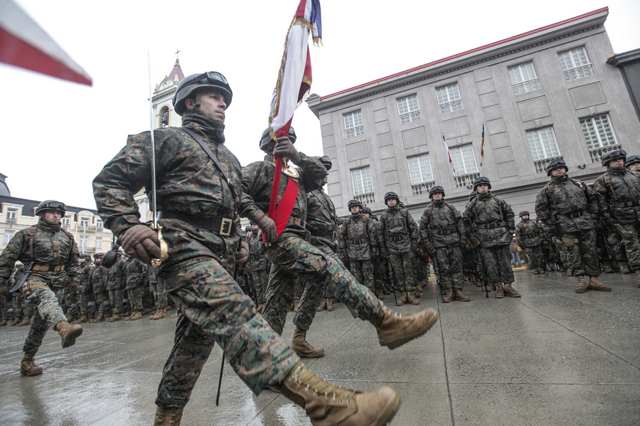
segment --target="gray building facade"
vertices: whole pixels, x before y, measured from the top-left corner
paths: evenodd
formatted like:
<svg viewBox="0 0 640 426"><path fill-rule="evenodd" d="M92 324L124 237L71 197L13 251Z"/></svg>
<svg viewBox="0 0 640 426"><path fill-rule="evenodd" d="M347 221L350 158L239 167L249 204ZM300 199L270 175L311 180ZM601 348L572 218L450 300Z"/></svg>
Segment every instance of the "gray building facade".
<svg viewBox="0 0 640 426"><path fill-rule="evenodd" d="M349 199L359 199L376 213L385 210L384 193L396 191L417 220L429 202L428 191L434 184L444 186L447 200L462 209L467 202L473 180L480 175L491 178L493 192L511 204L516 214L521 210L534 210L535 196L548 180L544 167L552 160L563 157L570 169L569 175L590 183L606 170L599 163L603 154L621 147L631 154L640 154L640 123L620 70L606 61L613 50L604 26L608 13L608 7L563 21L326 96L311 95L306 101L320 122L324 152L333 162L327 189L341 217L349 214L346 206ZM484 128L484 159L480 154Z"/></svg>

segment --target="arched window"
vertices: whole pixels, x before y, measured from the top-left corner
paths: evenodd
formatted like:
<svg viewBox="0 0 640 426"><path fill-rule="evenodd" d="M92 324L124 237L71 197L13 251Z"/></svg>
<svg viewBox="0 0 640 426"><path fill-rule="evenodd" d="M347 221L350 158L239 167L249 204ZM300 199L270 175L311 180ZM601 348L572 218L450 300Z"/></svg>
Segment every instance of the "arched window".
<svg viewBox="0 0 640 426"><path fill-rule="evenodd" d="M160 111L159 117L160 119L160 123L159 127L169 127L170 123L170 115L168 106L164 106Z"/></svg>

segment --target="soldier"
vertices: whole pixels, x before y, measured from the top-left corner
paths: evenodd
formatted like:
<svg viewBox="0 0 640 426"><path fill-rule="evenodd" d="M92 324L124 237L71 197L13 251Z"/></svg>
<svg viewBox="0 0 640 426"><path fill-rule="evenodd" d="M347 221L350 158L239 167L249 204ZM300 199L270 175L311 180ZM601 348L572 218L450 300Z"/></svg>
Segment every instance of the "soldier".
<svg viewBox="0 0 640 426"><path fill-rule="evenodd" d="M491 186L490 180L485 177L478 177L474 182L474 189L477 193L476 197L467 205L463 214L464 228L475 230L475 235L470 236L469 240L473 248L478 248L489 283L490 288L496 290L495 298L504 298L505 295L516 298L521 296L511 285L515 280L511 265L509 248L512 237L515 232L514 214L510 205L490 192Z"/></svg>
<svg viewBox="0 0 640 426"><path fill-rule="evenodd" d="M467 232L463 224L462 218L458 210L452 205L444 200L445 192L443 186L433 186L429 192L429 197L433 201L425 210L420 221L420 238L424 251L430 254L437 262L442 288L444 289L443 302L448 303L455 301L469 302L471 298L462 292L462 285L464 280L462 271L463 261L462 250L470 250Z"/></svg>
<svg viewBox="0 0 640 426"><path fill-rule="evenodd" d="M529 263L528 268L533 271L534 275L545 274L545 268L544 255L542 251L542 229L540 229L535 221L530 220L530 215L528 211L522 211L518 214L521 220L516 226L516 234L517 244L528 257Z"/></svg>
<svg viewBox="0 0 640 426"><path fill-rule="evenodd" d="M115 322L121 320L124 309L123 301L124 297L124 291L126 284L126 274L127 256L122 256L122 252L117 252L117 260L111 267L106 270L106 280L107 284L106 289L108 292L108 302L112 310L112 316L105 320L108 322Z"/></svg>
<svg viewBox="0 0 640 426"><path fill-rule="evenodd" d="M625 150L616 150L605 155L602 159L602 165L606 167L608 171L594 181L594 189L600 200L599 207L601 216L607 224L616 231L612 234L627 253L628 268L637 273L639 280L638 284L640 288L640 240L638 236L638 225L640 217L640 178L634 173L628 171L625 166L626 154Z"/></svg>
<svg viewBox="0 0 640 426"><path fill-rule="evenodd" d="M375 290L374 271L372 260L373 253L377 246L377 232L372 220L362 215L362 204L357 200L350 200L348 203L348 208L351 214L344 222L341 234L346 243L346 249L349 262L349 270L359 283L365 286L372 292Z"/></svg>
<svg viewBox="0 0 640 426"><path fill-rule="evenodd" d="M388 259L396 280L396 284L402 285L402 296L395 304L402 307L406 302L416 306L420 303L415 296L416 279L413 264L414 253L417 252L419 236L418 227L411 215L404 208L399 206L400 201L398 195L394 192L387 192L383 198L388 208L381 214L380 223L381 246L380 251L383 258Z"/></svg>
<svg viewBox="0 0 640 426"><path fill-rule="evenodd" d="M364 206L361 211L362 215L372 220L376 234L377 242L376 246L372 248L372 262L374 270L374 283L376 296L381 300L385 300L386 288L386 275L383 266L386 262L381 259L379 247L381 246L380 240L379 223L376 217L372 213L371 208Z"/></svg>
<svg viewBox="0 0 640 426"><path fill-rule="evenodd" d="M58 332L62 340L62 347L65 348L75 344L76 338L82 334L82 326L69 324L52 289L57 287L64 288L69 278L71 284L76 284L79 277L79 269L77 261L78 249L72 234L61 227L61 217L66 213L66 207L63 203L52 200L47 200L40 203L34 213L40 217L38 224L17 232L0 256L0 287L4 286L12 271L16 261L31 265L31 271L21 288L23 296L37 306L37 310L31 323L29 332L23 348L24 356L21 363L20 373L28 377L42 374L43 368L35 364L34 358L50 325Z"/></svg>
<svg viewBox="0 0 640 426"><path fill-rule="evenodd" d="M131 314L125 318L125 321L132 321L142 319L143 301L143 286L146 280L147 267L137 259L131 257L126 261L123 280L124 279L126 283L125 291L126 289L131 309Z"/></svg>
<svg viewBox="0 0 640 426"><path fill-rule="evenodd" d="M105 320L105 309L109 303L109 294L107 289L108 283L108 269L101 266L101 262L104 254L101 253L94 255L94 263L95 267L92 273L91 280L91 285L94 295L95 300L94 301L95 316L89 321L92 323L98 323Z"/></svg>
<svg viewBox="0 0 640 426"><path fill-rule="evenodd" d="M252 229L249 241L250 253L249 262L251 269L254 286L256 291L257 307L258 313L262 313L266 302L266 290L269 278L269 274L270 266L268 260L264 255L265 248L261 233L257 224L252 222L251 229Z"/></svg>
<svg viewBox="0 0 640 426"><path fill-rule="evenodd" d="M583 293L590 289L600 291L611 291L611 289L600 282L598 278L600 271L596 249L596 237L594 220L598 214L598 201L596 197L584 183L572 179L566 174L569 170L564 160L560 159L551 162L547 167L547 175L551 177L550 181L538 194L536 200L536 214L538 219L542 220L559 249L566 252L567 259L566 266L571 270L577 281L576 293ZM590 283L586 282L584 275L590 276Z"/></svg>
<svg viewBox="0 0 640 426"><path fill-rule="evenodd" d="M627 158L625 163L625 167L631 172L636 172L640 171L640 156L636 155L632 155ZM638 175L638 173L635 174Z"/></svg>
<svg viewBox="0 0 640 426"><path fill-rule="evenodd" d="M167 296L164 291L163 286L160 282L159 273L157 269L150 265L145 265L147 268L147 272L149 279L149 284L150 288L154 295L156 310L149 318L151 320L156 320L165 318L165 313L167 309Z"/></svg>
<svg viewBox="0 0 640 426"><path fill-rule="evenodd" d="M89 321L89 310L88 306L91 296L92 289L91 278L95 266L92 264L90 255L84 255L80 266L81 270L80 275L80 283L77 290L80 311L80 315L74 323L79 324Z"/></svg>
<svg viewBox="0 0 640 426"><path fill-rule="evenodd" d="M237 217L235 187L244 178L239 162L225 145L224 122L227 106L231 103L232 93L226 78L216 71L186 77L179 83L173 102L176 112L182 116L183 128L169 127L154 130L157 172L162 176L155 195L160 210L163 240L168 246L168 258L162 262L161 280L181 313L177 321L174 347L164 368L157 399L156 424L171 423L179 426L183 410L215 342L222 348L230 365L247 386L257 395L267 386L278 389L282 395L307 408L312 424L370 424L376 417L382 424L390 419L399 402L397 394L388 387L372 393L353 393L329 384L305 368L296 355L255 310L254 304L241 290L230 274L236 262L245 262L248 257L248 245L240 239L240 231L233 222ZM140 222L138 208L133 196L143 187L151 187L151 157L149 132L130 136L126 147L108 163L93 183L98 212L104 220L105 226L118 236L126 252L149 264L152 258L161 258L162 253L157 233ZM276 241L276 224L260 210L248 211L246 207L240 212L259 224L270 244ZM336 398L324 398L325 391L335 394ZM266 181L264 190L271 193L271 185ZM314 262L322 270L327 269L319 262ZM290 153L287 148L277 154Z"/></svg>

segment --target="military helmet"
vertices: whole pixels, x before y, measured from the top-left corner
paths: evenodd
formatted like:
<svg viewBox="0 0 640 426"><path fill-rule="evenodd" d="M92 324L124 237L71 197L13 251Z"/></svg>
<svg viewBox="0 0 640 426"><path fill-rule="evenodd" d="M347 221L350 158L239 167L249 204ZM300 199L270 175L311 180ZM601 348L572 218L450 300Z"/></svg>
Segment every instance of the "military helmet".
<svg viewBox="0 0 640 426"><path fill-rule="evenodd" d="M326 156L318 157L317 158L323 165L326 169L328 171L331 169L332 165L332 163L328 156L324 155Z"/></svg>
<svg viewBox="0 0 640 426"><path fill-rule="evenodd" d="M398 201L398 204L400 201L399 196L394 192L387 192L384 196L384 201L388 206L387 202L389 199L394 198Z"/></svg>
<svg viewBox="0 0 640 426"><path fill-rule="evenodd" d="M247 232L252 231L252 227L250 226L246 226L244 230L246 231L244 232Z"/></svg>
<svg viewBox="0 0 640 426"><path fill-rule="evenodd" d="M445 196L445 192L443 187L441 186L433 186L429 191L429 198L431 199L433 198L433 194L438 193L442 193L443 197Z"/></svg>
<svg viewBox="0 0 640 426"><path fill-rule="evenodd" d="M521 217L525 215L530 216L530 212L528 211L522 211L519 213L519 217Z"/></svg>
<svg viewBox="0 0 640 426"><path fill-rule="evenodd" d="M369 207L365 206L366 207L362 207L361 211L363 212L361 213L366 213L371 214L371 209Z"/></svg>
<svg viewBox="0 0 640 426"><path fill-rule="evenodd" d="M567 173L569 170L566 164L566 161L562 159L557 159L552 161L551 161L548 165L546 169L548 177L549 176L551 176L552 171L555 169L560 168L564 168Z"/></svg>
<svg viewBox="0 0 640 426"><path fill-rule="evenodd" d="M348 207L349 211L352 207L356 206L359 206L362 210L362 205L360 201L355 199L348 201Z"/></svg>
<svg viewBox="0 0 640 426"><path fill-rule="evenodd" d="M173 105L176 112L181 116L186 112L185 100L194 96L197 91L208 88L219 90L223 96L228 109L232 100L233 94L229 84L226 78L221 73L213 71L209 71L201 74L192 74L180 81L173 99Z"/></svg>
<svg viewBox="0 0 640 426"><path fill-rule="evenodd" d="M489 189L491 189L491 185L490 180L486 177L481 177L483 176L476 178L473 184L473 190L475 191L477 188L477 186L485 184L488 185Z"/></svg>
<svg viewBox="0 0 640 426"><path fill-rule="evenodd" d="M620 150L616 150L611 152L607 154L602 157L601 162L602 166L607 166L609 162L622 158L622 159L626 160L627 155L626 151L625 151L621 149Z"/></svg>
<svg viewBox="0 0 640 426"><path fill-rule="evenodd" d="M640 156L636 155L632 155L632 156L627 157L625 164L627 167L632 164L639 163L640 161Z"/></svg>
<svg viewBox="0 0 640 426"><path fill-rule="evenodd" d="M37 207L34 213L37 215L42 212L49 210L60 211L63 216L66 212L66 207L64 203L53 200L45 200L40 203Z"/></svg>
<svg viewBox="0 0 640 426"><path fill-rule="evenodd" d="M101 258L99 259L103 258L104 254L105 253L97 253L95 254L94 255L94 259L98 259Z"/></svg>
<svg viewBox="0 0 640 426"><path fill-rule="evenodd" d="M404 203L401 201L398 202L398 207L403 208L405 207Z"/></svg>
<svg viewBox="0 0 640 426"><path fill-rule="evenodd" d="M262 151L267 152L266 148L271 141L274 141L270 135L271 130L268 126L263 132L260 139L259 146ZM297 137L293 127L290 126L288 136L292 143L296 142Z"/></svg>
<svg viewBox="0 0 640 426"><path fill-rule="evenodd" d="M469 201L470 201L477 197L477 192L478 191L474 190L470 193L469 197Z"/></svg>

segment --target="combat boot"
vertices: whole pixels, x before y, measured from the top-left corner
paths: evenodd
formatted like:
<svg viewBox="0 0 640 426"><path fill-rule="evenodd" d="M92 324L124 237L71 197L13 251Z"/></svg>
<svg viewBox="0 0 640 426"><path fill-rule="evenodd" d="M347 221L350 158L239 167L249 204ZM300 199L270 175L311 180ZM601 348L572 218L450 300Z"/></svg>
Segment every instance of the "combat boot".
<svg viewBox="0 0 640 426"><path fill-rule="evenodd" d="M590 278L589 287L587 287L591 290L609 292L613 290L599 281L598 277L592 276Z"/></svg>
<svg viewBox="0 0 640 426"><path fill-rule="evenodd" d="M380 300L385 300L385 298L384 294L382 290L379 289L375 291L375 293L376 297Z"/></svg>
<svg viewBox="0 0 640 426"><path fill-rule="evenodd" d="M546 273L544 268L538 268L540 274L544 274ZM555 269L552 265L552 268L551 266L552 270L556 270Z"/></svg>
<svg viewBox="0 0 640 426"><path fill-rule="evenodd" d="M66 348L75 344L75 339L82 334L83 330L80 325L71 325L65 321L59 321L54 327L61 337L62 343L62 347Z"/></svg>
<svg viewBox="0 0 640 426"><path fill-rule="evenodd" d="M496 291L496 284L494 283L489 283L487 286L487 291L490 292Z"/></svg>
<svg viewBox="0 0 640 426"><path fill-rule="evenodd" d="M291 345L290 346L296 353L299 357L304 358L319 358L324 356L324 349L319 347L314 347L306 341L306 331L296 327Z"/></svg>
<svg viewBox="0 0 640 426"><path fill-rule="evenodd" d="M581 276L576 276L576 281L577 279L578 284L575 290L576 293L585 293L588 289L589 287L583 275L579 275Z"/></svg>
<svg viewBox="0 0 640 426"><path fill-rule="evenodd" d="M443 297L443 303L450 303L454 301L453 289L445 289L445 291Z"/></svg>
<svg viewBox="0 0 640 426"><path fill-rule="evenodd" d="M120 321L122 319L120 315L118 314L114 314L113 316L107 319L106 318L106 322L113 322Z"/></svg>
<svg viewBox="0 0 640 426"><path fill-rule="evenodd" d="M322 302L317 308L317 310L318 312L326 310L327 306L327 298L324 298Z"/></svg>
<svg viewBox="0 0 640 426"><path fill-rule="evenodd" d="M142 315L140 311L134 311L130 316L125 319L125 321L131 321L138 320L142 318Z"/></svg>
<svg viewBox="0 0 640 426"><path fill-rule="evenodd" d="M179 315L177 311L176 313L175 313L170 317L173 319L178 318Z"/></svg>
<svg viewBox="0 0 640 426"><path fill-rule="evenodd" d="M495 298L500 298L498 299L504 298L504 288L502 284L503 283L494 283L496 291Z"/></svg>
<svg viewBox="0 0 640 426"><path fill-rule="evenodd" d="M307 415L314 426L359 426L363 425L382 426L390 422L396 413L401 403L400 396L392 389L385 386L374 392L368 393L339 387L327 382L311 372L298 360L279 388L280 393L284 396L305 409Z"/></svg>
<svg viewBox="0 0 640 426"><path fill-rule="evenodd" d="M72 314L68 314L70 315L66 315L67 319L67 322L71 324L72 322L73 324L75 320L75 316Z"/></svg>
<svg viewBox="0 0 640 426"><path fill-rule="evenodd" d="M407 293L407 303L414 305L419 305L420 303L420 301L415 298L415 295L413 291Z"/></svg>
<svg viewBox="0 0 640 426"><path fill-rule="evenodd" d="M143 315L146 315L152 312L156 313L155 312L154 310L151 306L151 308L146 308L141 311L142 316Z"/></svg>
<svg viewBox="0 0 640 426"><path fill-rule="evenodd" d="M184 407L180 408L173 407L171 408L165 408L158 406L156 412L154 426L180 426L181 419L183 412Z"/></svg>
<svg viewBox="0 0 640 426"><path fill-rule="evenodd" d="M469 296L465 295L462 291L462 290L456 288L454 289L453 290L453 296L454 300L465 302L469 302L471 300Z"/></svg>
<svg viewBox="0 0 640 426"><path fill-rule="evenodd" d="M327 301L327 311L334 311L333 300L333 298L328 298Z"/></svg>
<svg viewBox="0 0 640 426"><path fill-rule="evenodd" d="M15 326L21 322L23 320L20 318L15 317L12 321L8 322L7 326Z"/></svg>
<svg viewBox="0 0 640 426"><path fill-rule="evenodd" d="M533 274L535 275L539 275L541 272L541 268L536 268L534 269L533 270Z"/></svg>
<svg viewBox="0 0 640 426"><path fill-rule="evenodd" d="M153 314L155 315L150 316L149 320L157 320L165 318L165 309L159 309Z"/></svg>
<svg viewBox="0 0 640 426"><path fill-rule="evenodd" d="M19 326L27 326L31 324L31 322L32 316L25 316L21 322L16 325Z"/></svg>
<svg viewBox="0 0 640 426"><path fill-rule="evenodd" d="M403 315L392 311L385 307L384 310L385 316L380 320L371 322L377 330L380 345L393 349L402 345L426 333L435 323L438 319L438 313L434 310L430 308L424 310L416 314L408 315Z"/></svg>
<svg viewBox="0 0 640 426"><path fill-rule="evenodd" d="M603 261L603 269L604 273L614 273L613 267L609 261Z"/></svg>
<svg viewBox="0 0 640 426"><path fill-rule="evenodd" d="M105 321L104 313L103 312L99 312L97 316L89 321L91 323L97 323Z"/></svg>
<svg viewBox="0 0 640 426"><path fill-rule="evenodd" d="M7 322L8 323L6 320L2 320L1 322L0 320L0 327L3 326L7 326Z"/></svg>
<svg viewBox="0 0 640 426"><path fill-rule="evenodd" d="M79 324L88 322L88 318L87 315L81 315L75 322L74 320L74 324Z"/></svg>
<svg viewBox="0 0 640 426"><path fill-rule="evenodd" d="M558 271L561 272L566 272L565 268L562 265L558 265Z"/></svg>
<svg viewBox="0 0 640 426"><path fill-rule="evenodd" d="M21 375L28 376L34 376L41 375L43 371L43 368L37 365L34 358L36 354L27 354L25 353L21 362L20 371Z"/></svg>
<svg viewBox="0 0 640 426"><path fill-rule="evenodd" d="M405 292L401 293L401 298L396 301L396 306L402 306L406 304L407 302L407 294L408 293Z"/></svg>
<svg viewBox="0 0 640 426"><path fill-rule="evenodd" d="M621 272L621 269L620 264L616 261L612 261L611 263L612 267L615 272Z"/></svg>
<svg viewBox="0 0 640 426"><path fill-rule="evenodd" d="M513 298L517 298L521 297L521 294L514 289L511 285L512 284L508 283L503 285L503 288L504 294L508 296Z"/></svg>
<svg viewBox="0 0 640 426"><path fill-rule="evenodd" d="M619 262L620 270L621 273L624 274L631 274L631 271L629 267L627 262Z"/></svg>

